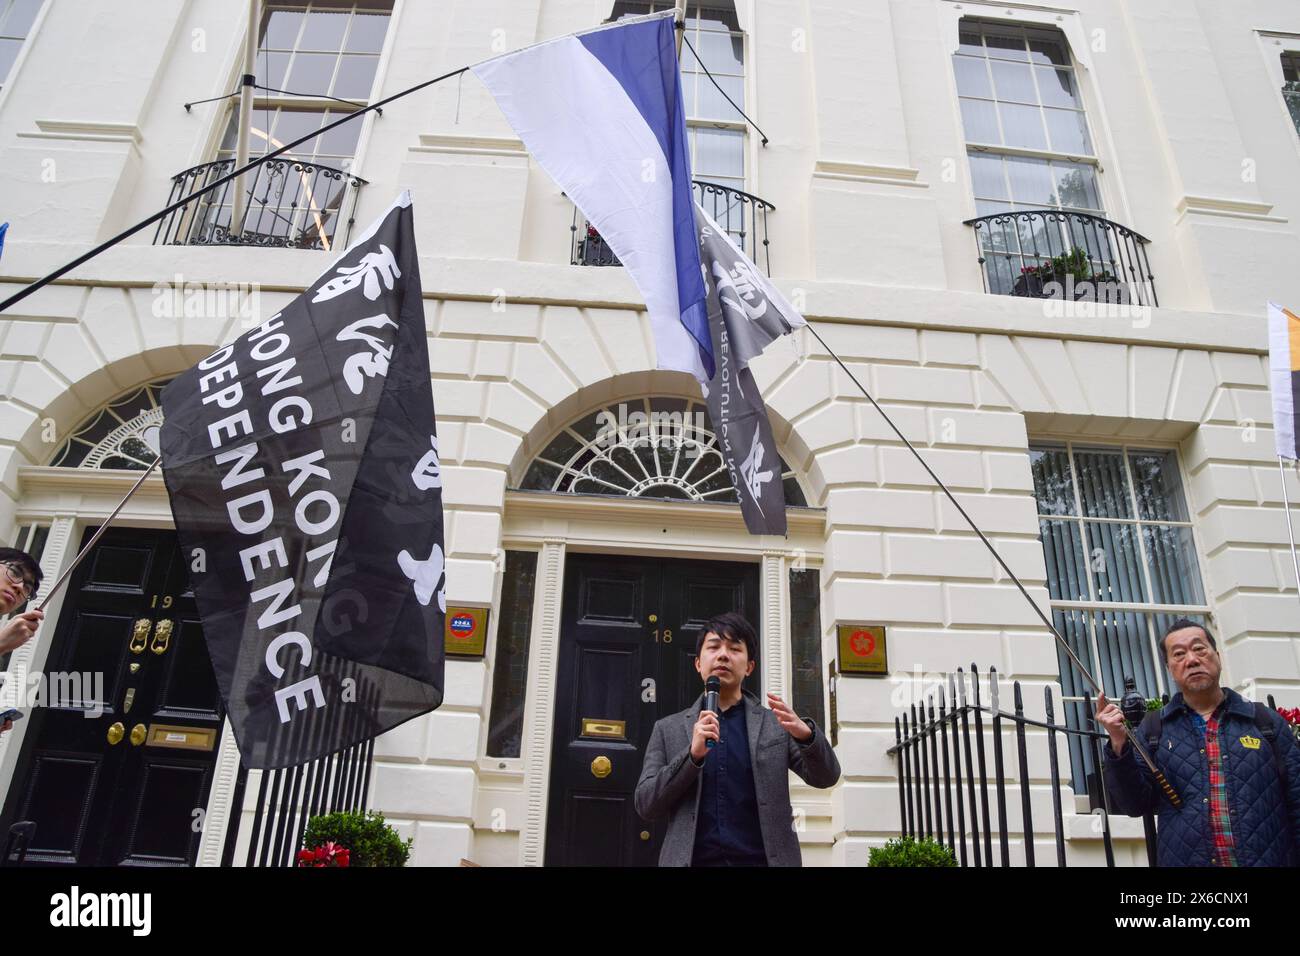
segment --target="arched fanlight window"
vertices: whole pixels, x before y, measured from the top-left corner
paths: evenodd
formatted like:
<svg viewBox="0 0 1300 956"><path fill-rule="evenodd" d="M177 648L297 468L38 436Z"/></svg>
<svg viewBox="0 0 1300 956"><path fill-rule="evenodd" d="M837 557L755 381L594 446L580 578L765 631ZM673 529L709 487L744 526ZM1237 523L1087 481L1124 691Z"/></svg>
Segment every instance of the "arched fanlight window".
<svg viewBox="0 0 1300 956"><path fill-rule="evenodd" d="M76 468L145 470L156 460L159 434L163 419L160 395L170 378L147 384L107 405L81 425L61 447L51 462L53 466Z"/></svg>
<svg viewBox="0 0 1300 956"><path fill-rule="evenodd" d="M726 470L707 409L701 400L651 396L597 409L562 429L530 464L519 487L525 490L733 503L739 500ZM807 501L792 471L782 459L779 463L787 505L805 506Z"/></svg>

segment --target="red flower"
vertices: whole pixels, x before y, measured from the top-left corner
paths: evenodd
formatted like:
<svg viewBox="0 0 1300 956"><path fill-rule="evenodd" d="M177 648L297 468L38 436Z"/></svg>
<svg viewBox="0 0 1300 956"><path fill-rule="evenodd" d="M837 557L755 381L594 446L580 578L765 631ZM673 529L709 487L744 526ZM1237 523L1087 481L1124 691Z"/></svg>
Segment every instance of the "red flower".
<svg viewBox="0 0 1300 956"><path fill-rule="evenodd" d="M586 231L588 239L600 239L600 235L593 225L587 223Z"/></svg>
<svg viewBox="0 0 1300 956"><path fill-rule="evenodd" d="M300 850L297 857L299 866L306 867L350 867L350 851L347 847L332 841L328 841L315 849L307 848Z"/></svg>

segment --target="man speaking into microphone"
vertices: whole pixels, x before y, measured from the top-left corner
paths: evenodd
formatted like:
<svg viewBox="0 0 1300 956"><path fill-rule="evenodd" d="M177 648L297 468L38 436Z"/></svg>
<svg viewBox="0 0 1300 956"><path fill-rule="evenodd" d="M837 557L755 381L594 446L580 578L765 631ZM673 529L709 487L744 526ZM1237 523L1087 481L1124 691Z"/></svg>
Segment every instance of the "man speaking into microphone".
<svg viewBox="0 0 1300 956"><path fill-rule="evenodd" d="M801 866L801 855L790 802L788 773L791 769L812 787L829 788L838 781L841 767L824 733L810 720L800 719L778 695L768 694L768 709L741 685L757 664L757 638L751 625L738 613L730 612L713 617L699 632L694 664L707 688L689 708L655 722L635 794L636 812L648 821L668 817L667 833L659 856L659 866ZM715 681L717 703L711 707Z"/></svg>

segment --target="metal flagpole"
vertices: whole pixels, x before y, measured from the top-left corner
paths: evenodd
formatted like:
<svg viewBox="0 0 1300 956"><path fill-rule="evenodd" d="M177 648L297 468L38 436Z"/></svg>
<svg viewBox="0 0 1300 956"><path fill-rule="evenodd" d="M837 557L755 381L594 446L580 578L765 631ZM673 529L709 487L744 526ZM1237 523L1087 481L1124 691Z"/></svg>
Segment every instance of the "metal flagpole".
<svg viewBox="0 0 1300 956"><path fill-rule="evenodd" d="M134 495L162 460L159 456L144 472L91 538L75 557L70 565L57 580L42 600L36 609L43 611L48 603L60 589L78 565L91 550L113 520L120 512L129 499Z"/></svg>
<svg viewBox="0 0 1300 956"><path fill-rule="evenodd" d="M810 321L806 327L868 400L892 430L910 451L992 555L998 564L1026 599L1080 673L1099 696L1104 696L1104 690L1083 664L1065 639L1029 594L1023 584L944 483L870 393L820 335ZM1182 805L1180 799L1138 739L1130 723L1125 718L1125 731L1129 741L1148 767L1166 795L1175 807Z"/></svg>
<svg viewBox="0 0 1300 956"><path fill-rule="evenodd" d="M1285 514L1291 553L1296 576L1297 588L1297 596L1300 600L1300 560L1297 556L1297 549L1291 517L1291 510L1287 488L1285 467L1283 463L1283 459L1280 455L1278 458Z"/></svg>
<svg viewBox="0 0 1300 956"><path fill-rule="evenodd" d="M675 12L674 16L676 53L679 61L684 37L686 6L687 0L675 0Z"/></svg>
<svg viewBox="0 0 1300 956"><path fill-rule="evenodd" d="M241 80L236 151L234 168L242 168L248 163L254 89L256 81L255 72L256 56L259 43L260 19L260 0L248 0L248 22L244 45L243 72ZM243 218L247 199L243 188L244 180L242 175L234 180L230 227L231 233L237 235L242 234L244 230Z"/></svg>

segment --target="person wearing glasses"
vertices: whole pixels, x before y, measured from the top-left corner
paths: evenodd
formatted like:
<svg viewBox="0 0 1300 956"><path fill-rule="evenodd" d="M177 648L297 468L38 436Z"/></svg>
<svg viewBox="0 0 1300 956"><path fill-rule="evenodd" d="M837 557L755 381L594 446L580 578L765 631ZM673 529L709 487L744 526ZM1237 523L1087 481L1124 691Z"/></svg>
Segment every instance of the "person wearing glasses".
<svg viewBox="0 0 1300 956"><path fill-rule="evenodd" d="M1158 866L1293 867L1300 865L1300 748L1282 716L1262 703L1248 701L1231 688L1220 686L1222 663L1215 641L1203 624L1180 618L1167 630L1158 647L1179 692L1159 711L1150 711L1134 732L1181 800L1177 808L1166 798L1128 740L1122 710L1099 694L1097 719L1111 739L1104 751L1105 781L1113 811L1136 816L1149 812L1158 813L1157 862Z"/></svg>
<svg viewBox="0 0 1300 956"><path fill-rule="evenodd" d="M40 585L42 573L36 561L28 553L12 548L0 548L0 610L0 616L7 615L28 602ZM6 655L29 641L35 633L44 615L43 610L29 609L0 625L0 655ZM12 728L12 720L6 720L0 727L0 734Z"/></svg>

